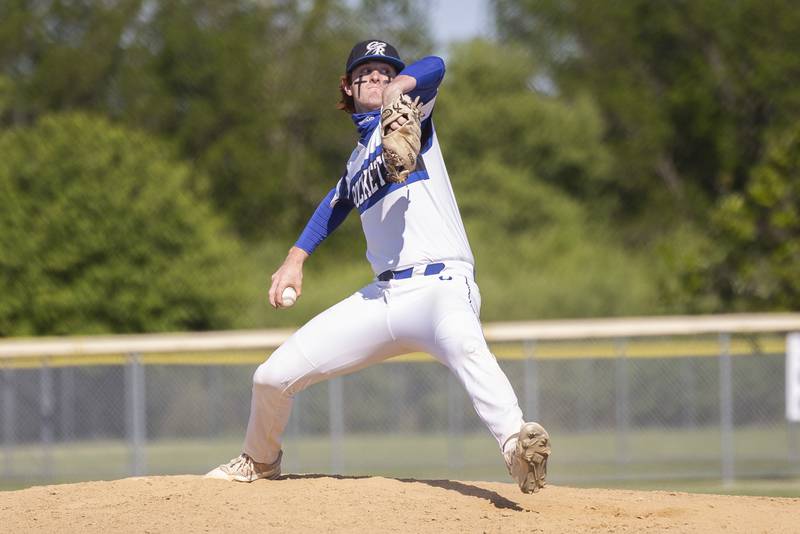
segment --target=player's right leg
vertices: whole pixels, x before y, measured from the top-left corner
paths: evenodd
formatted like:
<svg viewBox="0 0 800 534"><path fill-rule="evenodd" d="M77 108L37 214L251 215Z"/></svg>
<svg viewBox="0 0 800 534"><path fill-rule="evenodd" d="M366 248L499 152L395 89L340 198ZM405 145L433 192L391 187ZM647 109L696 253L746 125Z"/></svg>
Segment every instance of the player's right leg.
<svg viewBox="0 0 800 534"><path fill-rule="evenodd" d="M507 377L490 351L483 337L477 317L468 313L451 313L438 323L433 353L447 365L463 385L470 398L477 413L498 441L509 473L524 493L536 493L546 484L547 462L551 452L550 438L546 430L538 423L524 422L517 398Z"/></svg>
<svg viewBox="0 0 800 534"><path fill-rule="evenodd" d="M268 358L254 373L250 416L241 456L212 471L209 476L240 481L251 481L261 478L276 478L280 473L281 442L283 433L289 418L294 395L312 384L340 375L353 372L384 359L404 352L408 349L396 341L386 321L386 303L379 285L371 284L317 316L297 331Z"/></svg>
<svg viewBox="0 0 800 534"><path fill-rule="evenodd" d="M450 369L465 388L478 415L497 441L510 474L524 493L536 492L546 484L547 462L551 452L549 435L541 425L524 421L517 397L510 382L486 343L479 320L480 292L471 276L461 276L455 271L442 277L421 279L418 284L426 286L427 300L394 298L400 304L391 325L398 336L421 334L425 341L426 349Z"/></svg>

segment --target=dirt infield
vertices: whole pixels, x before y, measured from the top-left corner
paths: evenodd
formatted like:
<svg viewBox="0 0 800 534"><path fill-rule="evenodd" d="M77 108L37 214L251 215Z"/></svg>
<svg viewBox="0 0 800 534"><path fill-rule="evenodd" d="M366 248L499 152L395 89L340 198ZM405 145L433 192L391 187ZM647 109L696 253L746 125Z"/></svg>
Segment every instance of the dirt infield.
<svg viewBox="0 0 800 534"><path fill-rule="evenodd" d="M239 532L261 531L272 532L620 532L800 532L800 499L728 496L574 488L552 486L535 495L523 495L512 484L437 480L403 480L374 477L333 477L317 475L287 475L276 481L259 481L249 485L189 476L128 478L123 480L35 487L18 491L0 492L0 531L7 532Z"/></svg>

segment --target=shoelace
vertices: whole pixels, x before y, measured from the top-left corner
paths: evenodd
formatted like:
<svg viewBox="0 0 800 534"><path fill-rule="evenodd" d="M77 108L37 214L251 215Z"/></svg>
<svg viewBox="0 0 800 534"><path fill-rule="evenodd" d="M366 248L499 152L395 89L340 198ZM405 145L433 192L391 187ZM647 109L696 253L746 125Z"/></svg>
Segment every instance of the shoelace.
<svg viewBox="0 0 800 534"><path fill-rule="evenodd" d="M231 460L228 465L228 470L233 471L238 471L243 473L248 476L255 472L253 461L250 457L243 454Z"/></svg>

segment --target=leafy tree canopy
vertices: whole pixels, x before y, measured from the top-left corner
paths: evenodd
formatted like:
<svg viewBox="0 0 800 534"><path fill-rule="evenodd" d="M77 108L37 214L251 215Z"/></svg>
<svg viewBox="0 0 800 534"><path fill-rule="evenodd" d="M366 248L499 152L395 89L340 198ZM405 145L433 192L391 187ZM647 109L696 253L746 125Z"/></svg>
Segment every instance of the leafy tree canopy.
<svg viewBox="0 0 800 534"><path fill-rule="evenodd" d="M795 128L800 116L800 13L792 0L713 0L691 2L534 0L496 0L498 30L505 41L514 42L539 57L559 94L591 94L601 109L605 124L604 140L612 155L614 181L611 188L629 242L647 243L672 271L664 273L664 295L681 309L695 312L797 308L800 304L796 283L797 247L797 166L791 151L797 149Z"/></svg>
<svg viewBox="0 0 800 534"><path fill-rule="evenodd" d="M339 96L337 88L350 47L360 39L379 36L392 41L408 58L430 49L420 3L416 0L283 2L195 0L159 1L130 0L50 2L18 0L0 3L0 73L5 73L13 84L12 106L0 110L4 124L30 124L45 112L69 110L91 111L174 142L181 157L199 169L193 176L208 176L208 184L193 184L197 189L208 186L213 202L245 238L261 238L288 231L296 232L338 177L356 136L351 122L335 106Z"/></svg>
<svg viewBox="0 0 800 534"><path fill-rule="evenodd" d="M581 95L569 100L535 92L531 86L538 67L526 50L476 40L454 50L434 117L442 148L476 257L480 283L484 291L484 316L496 319L631 314L655 309L653 295L656 285L640 256L626 252L614 237L607 219L609 209L599 197L612 178L609 153L602 143L603 123L596 105Z"/></svg>
<svg viewBox="0 0 800 534"><path fill-rule="evenodd" d="M175 159L172 149L147 135L109 124L106 120L82 114L47 115L33 126L13 128L0 134L0 196L3 200L0 222L0 336L222 329L235 325L245 299L246 288L242 287L241 250L207 204L187 189L192 170Z"/></svg>
<svg viewBox="0 0 800 534"><path fill-rule="evenodd" d="M766 145L766 154L762 162L753 169L745 191L731 193L722 197L710 214L712 227L709 240L702 244L698 254L686 257L677 265L679 278L692 284L695 294L716 295L711 310L795 310L800 303L800 210L800 128L796 126L769 135Z"/></svg>
<svg viewBox="0 0 800 534"><path fill-rule="evenodd" d="M800 11L792 0L757 1L654 2L647 0L613 1L497 0L498 30L505 39L517 41L541 58L559 90L569 94L589 91L600 105L607 123L606 138L616 157L617 188L626 215L640 216L656 213L669 220L677 213L697 220L719 196L746 190L751 168L758 164L764 151L765 133L773 128L796 122L800 109L800 54Z"/></svg>

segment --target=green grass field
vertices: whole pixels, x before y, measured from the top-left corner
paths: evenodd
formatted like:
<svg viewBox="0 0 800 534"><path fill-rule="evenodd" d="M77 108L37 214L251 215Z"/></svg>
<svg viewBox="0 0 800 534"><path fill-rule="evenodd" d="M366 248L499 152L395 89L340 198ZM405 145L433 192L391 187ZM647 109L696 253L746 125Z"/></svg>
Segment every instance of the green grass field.
<svg viewBox="0 0 800 534"><path fill-rule="evenodd" d="M800 462L785 429L780 427L737 429L734 440L736 478L730 485L723 485L720 479L720 437L715 429L673 432L650 430L630 433L623 443L614 433L558 434L553 435L554 454L549 465L550 481L555 484L590 487L611 487L717 493L800 497ZM297 437L285 440L284 472L331 473L346 475L371 475L405 478L507 481L505 469L494 442L487 434L468 434L460 439L448 439L448 435L348 435L337 445L326 435ZM0 451L0 489L15 489L42 484L129 477L131 454L125 443L118 441L94 441L53 446L47 455L40 445L20 446ZM240 436L210 440L182 440L149 442L145 448L146 474L200 474L238 454L241 444ZM621 450L629 451L627 455L617 454Z"/></svg>

